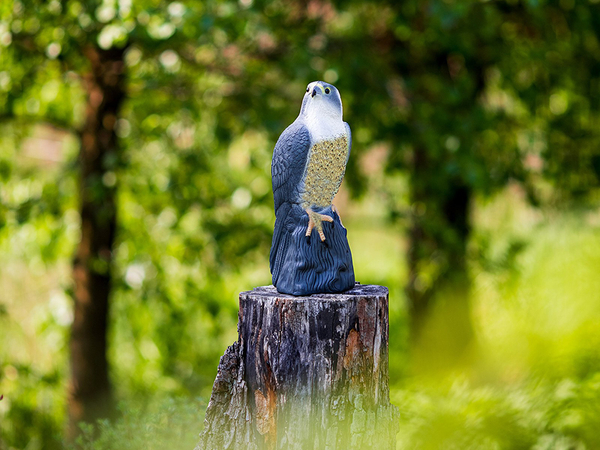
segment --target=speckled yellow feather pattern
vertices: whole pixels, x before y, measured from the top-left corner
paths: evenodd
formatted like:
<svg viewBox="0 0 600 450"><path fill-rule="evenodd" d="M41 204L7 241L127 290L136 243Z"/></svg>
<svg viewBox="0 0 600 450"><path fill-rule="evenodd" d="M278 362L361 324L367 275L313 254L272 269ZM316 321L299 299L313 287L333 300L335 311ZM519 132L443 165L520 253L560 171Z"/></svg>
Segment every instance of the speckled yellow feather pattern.
<svg viewBox="0 0 600 450"><path fill-rule="evenodd" d="M304 184L301 195L302 205L303 208L317 207L325 207L331 204L341 185L344 174L349 151L349 145L347 136L343 135L329 140L323 140L314 144L309 151L308 160L305 171Z"/></svg>

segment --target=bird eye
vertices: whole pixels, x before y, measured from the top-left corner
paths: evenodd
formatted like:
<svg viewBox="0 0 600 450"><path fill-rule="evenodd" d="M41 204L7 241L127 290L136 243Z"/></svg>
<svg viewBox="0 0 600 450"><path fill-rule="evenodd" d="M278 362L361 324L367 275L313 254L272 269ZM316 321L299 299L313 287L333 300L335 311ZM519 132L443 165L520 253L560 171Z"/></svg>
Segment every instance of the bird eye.
<svg viewBox="0 0 600 450"><path fill-rule="evenodd" d="M308 87L307 86L306 92L309 92L310 88Z"/></svg>
<svg viewBox="0 0 600 450"><path fill-rule="evenodd" d="M329 88L325 88L325 93L328 94L330 93L330 89Z"/></svg>

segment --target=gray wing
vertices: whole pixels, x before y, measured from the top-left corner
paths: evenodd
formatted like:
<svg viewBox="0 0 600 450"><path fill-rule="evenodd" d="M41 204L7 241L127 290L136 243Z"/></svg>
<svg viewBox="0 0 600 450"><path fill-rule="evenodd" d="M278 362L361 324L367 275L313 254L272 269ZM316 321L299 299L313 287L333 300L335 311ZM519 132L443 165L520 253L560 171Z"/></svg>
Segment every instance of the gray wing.
<svg viewBox="0 0 600 450"><path fill-rule="evenodd" d="M299 190L307 160L308 152L310 148L310 135L307 129L302 122L295 121L282 133L275 146L272 162L272 185L274 196L274 202L276 217L282 204L287 202L292 203L298 202L300 194Z"/></svg>
<svg viewBox="0 0 600 450"><path fill-rule="evenodd" d="M272 184L276 219L270 255L270 265L274 285L278 277L283 259L291 240L287 224L291 219L292 208L301 208L298 204L300 200L300 188L306 165L308 153L310 148L310 134L302 122L296 120L282 133L275 146L272 162Z"/></svg>

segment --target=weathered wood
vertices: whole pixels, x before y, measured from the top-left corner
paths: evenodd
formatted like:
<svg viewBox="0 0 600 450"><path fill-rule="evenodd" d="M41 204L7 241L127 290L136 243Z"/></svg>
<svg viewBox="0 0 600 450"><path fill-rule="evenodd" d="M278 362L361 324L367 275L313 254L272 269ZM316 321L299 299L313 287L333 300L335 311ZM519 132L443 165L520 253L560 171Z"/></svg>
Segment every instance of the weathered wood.
<svg viewBox="0 0 600 450"><path fill-rule="evenodd" d="M357 285L352 290L339 294L320 294L304 297L297 297L278 293L272 286L241 293L238 326L239 340L229 347L221 359L205 419L205 428L196 450L249 449L394 449L399 412L389 401L388 372L388 289L380 286Z"/></svg>

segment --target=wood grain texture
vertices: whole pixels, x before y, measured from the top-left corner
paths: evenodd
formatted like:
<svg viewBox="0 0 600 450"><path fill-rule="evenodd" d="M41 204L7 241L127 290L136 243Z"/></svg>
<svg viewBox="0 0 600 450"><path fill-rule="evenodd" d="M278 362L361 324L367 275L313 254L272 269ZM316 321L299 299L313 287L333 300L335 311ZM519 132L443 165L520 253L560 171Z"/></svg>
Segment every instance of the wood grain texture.
<svg viewBox="0 0 600 450"><path fill-rule="evenodd" d="M240 340L228 348L221 360L205 420L205 428L197 449L394 449L399 412L389 401L388 372L388 290L380 286L358 285L350 291L340 294L320 294L307 297L296 297L278 293L272 286L241 293L238 329Z"/></svg>

